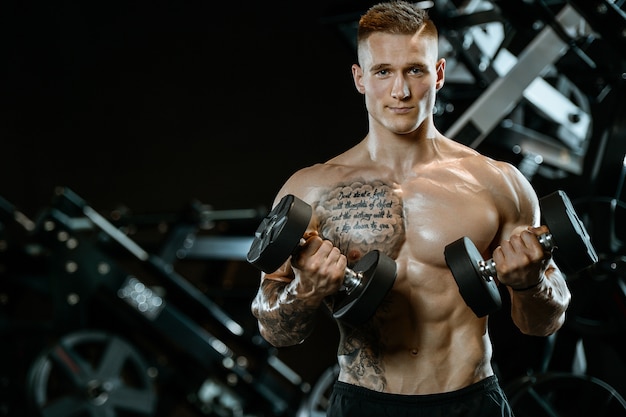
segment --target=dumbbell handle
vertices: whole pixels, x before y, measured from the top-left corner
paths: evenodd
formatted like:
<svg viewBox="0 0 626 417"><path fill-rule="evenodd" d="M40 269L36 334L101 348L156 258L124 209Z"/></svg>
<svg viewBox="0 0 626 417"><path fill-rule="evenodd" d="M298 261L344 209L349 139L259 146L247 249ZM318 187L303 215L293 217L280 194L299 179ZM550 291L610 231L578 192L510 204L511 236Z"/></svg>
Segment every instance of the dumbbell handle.
<svg viewBox="0 0 626 417"><path fill-rule="evenodd" d="M352 291L360 286L363 278L363 272L357 272L351 269L346 267L344 275L344 281L341 290L345 291L349 296Z"/></svg>
<svg viewBox="0 0 626 417"><path fill-rule="evenodd" d="M481 274L485 279L490 280L497 276L496 268L496 264L492 257L487 260L479 261L478 265ZM555 245L552 234L548 232L549 233L544 233L538 236L537 237L541 246L546 250L551 252Z"/></svg>

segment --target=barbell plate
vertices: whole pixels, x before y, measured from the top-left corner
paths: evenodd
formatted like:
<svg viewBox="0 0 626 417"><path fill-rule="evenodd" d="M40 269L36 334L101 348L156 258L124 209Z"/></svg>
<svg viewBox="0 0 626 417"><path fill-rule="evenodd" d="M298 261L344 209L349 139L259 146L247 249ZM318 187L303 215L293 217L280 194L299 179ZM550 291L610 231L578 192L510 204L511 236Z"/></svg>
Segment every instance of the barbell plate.
<svg viewBox="0 0 626 417"><path fill-rule="evenodd" d="M482 317L487 315L500 309L502 305L501 297L494 277L484 277L481 272L480 265L484 260L472 241L468 237L463 237L445 246L444 253L446 262L451 271L459 289L459 291L466 304L471 308L477 317Z"/></svg>
<svg viewBox="0 0 626 417"><path fill-rule="evenodd" d="M259 224L247 255L247 261L262 271L268 273L274 272L288 259L298 246L309 224L312 214L312 209L310 205L291 194L286 194L279 202Z"/></svg>
<svg viewBox="0 0 626 417"><path fill-rule="evenodd" d="M548 227L555 245L553 255L556 263L565 274L574 274L598 262L598 257L583 223L578 217L570 200L564 191L558 190L544 197L539 200L544 224Z"/></svg>
<svg viewBox="0 0 626 417"><path fill-rule="evenodd" d="M356 325L361 324L370 319L393 286L397 275L397 267L395 261L390 258L376 249L365 254L355 265L353 271L357 273L362 273L363 277L361 283L350 294L345 296L334 309L333 318Z"/></svg>

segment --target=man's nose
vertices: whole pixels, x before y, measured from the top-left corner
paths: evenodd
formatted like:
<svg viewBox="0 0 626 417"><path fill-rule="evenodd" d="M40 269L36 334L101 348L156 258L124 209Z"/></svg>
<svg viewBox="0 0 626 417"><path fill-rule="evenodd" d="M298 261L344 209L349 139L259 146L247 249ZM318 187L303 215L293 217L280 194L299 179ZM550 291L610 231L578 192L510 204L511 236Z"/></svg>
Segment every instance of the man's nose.
<svg viewBox="0 0 626 417"><path fill-rule="evenodd" d="M394 99L400 100L404 100L410 96L410 92L408 84L403 76L398 76L395 80L393 86L391 94Z"/></svg>

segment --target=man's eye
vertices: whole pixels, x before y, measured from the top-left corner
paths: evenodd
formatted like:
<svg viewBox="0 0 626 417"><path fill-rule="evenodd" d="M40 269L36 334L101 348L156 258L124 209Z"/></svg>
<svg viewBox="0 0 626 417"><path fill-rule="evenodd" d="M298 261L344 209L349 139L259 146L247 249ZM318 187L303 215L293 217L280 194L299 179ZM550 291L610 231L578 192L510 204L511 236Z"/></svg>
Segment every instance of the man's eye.
<svg viewBox="0 0 626 417"><path fill-rule="evenodd" d="M421 68L417 67L413 67L415 68L411 68L409 72L412 74L418 74L422 73L422 72Z"/></svg>
<svg viewBox="0 0 626 417"><path fill-rule="evenodd" d="M389 74L390 73L386 70L380 70L376 73L379 75L384 76Z"/></svg>

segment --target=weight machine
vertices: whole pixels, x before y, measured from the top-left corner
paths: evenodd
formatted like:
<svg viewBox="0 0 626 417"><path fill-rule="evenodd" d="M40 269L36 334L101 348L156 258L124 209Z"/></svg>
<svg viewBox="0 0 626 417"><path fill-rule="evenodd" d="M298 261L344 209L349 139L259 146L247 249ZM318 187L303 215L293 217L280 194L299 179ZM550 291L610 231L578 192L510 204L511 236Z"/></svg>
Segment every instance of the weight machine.
<svg viewBox="0 0 626 417"><path fill-rule="evenodd" d="M196 210L194 215L172 225L159 253L147 251L128 235L139 223L127 218L117 218L118 225L101 215L68 187L56 189L52 204L33 222L2 199L2 240L7 247L1 260L3 265L2 292L7 300L1 319L3 336L30 347L18 369L7 363L3 364L14 398L0 398L8 414L20 413L45 416L157 416L180 415L243 416L295 416L311 387L310 381L279 357L278 352L260 337L249 313L251 291L241 298L241 304L232 306L209 295L176 271L174 263L187 258L221 258L226 249L230 259L243 259L252 240L249 234L237 236L200 235L199 226L225 216L237 220L255 221L264 212L260 210L229 211L225 213ZM41 317L31 320L13 306L14 298L26 292L43 301L32 310L42 310ZM32 270L24 271L26 265L37 265ZM15 352L8 352L6 358L12 358Z"/></svg>

